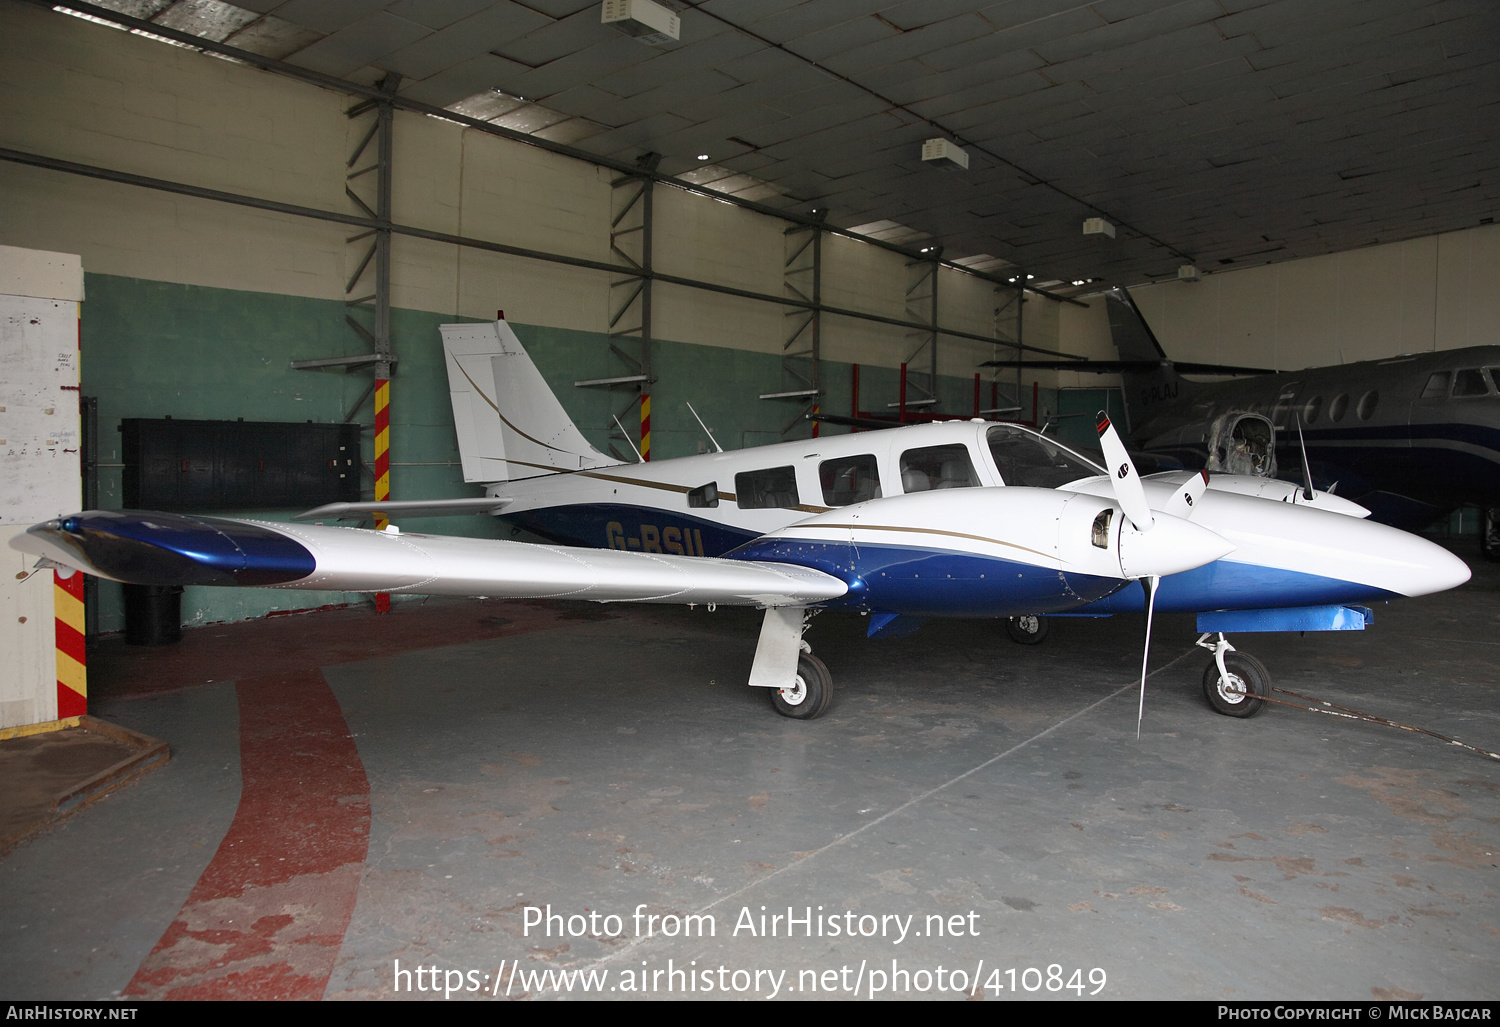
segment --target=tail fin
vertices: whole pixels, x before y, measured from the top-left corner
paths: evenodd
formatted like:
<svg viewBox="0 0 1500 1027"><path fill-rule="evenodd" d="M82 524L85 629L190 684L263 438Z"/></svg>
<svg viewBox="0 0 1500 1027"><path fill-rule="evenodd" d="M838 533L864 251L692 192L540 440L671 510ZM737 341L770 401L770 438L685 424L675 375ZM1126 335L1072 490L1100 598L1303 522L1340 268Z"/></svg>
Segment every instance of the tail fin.
<svg viewBox="0 0 1500 1027"><path fill-rule="evenodd" d="M490 483L527 478L566 470L615 465L621 462L594 450L572 422L506 321L500 320L493 323L441 325L453 412L465 481Z"/></svg>
<svg viewBox="0 0 1500 1027"><path fill-rule="evenodd" d="M1123 375L1126 411L1130 429L1134 431L1149 422L1165 409L1173 405L1191 388L1191 384L1180 378L1125 288L1114 288L1105 293L1111 335L1121 361L1152 365L1150 370L1125 371Z"/></svg>

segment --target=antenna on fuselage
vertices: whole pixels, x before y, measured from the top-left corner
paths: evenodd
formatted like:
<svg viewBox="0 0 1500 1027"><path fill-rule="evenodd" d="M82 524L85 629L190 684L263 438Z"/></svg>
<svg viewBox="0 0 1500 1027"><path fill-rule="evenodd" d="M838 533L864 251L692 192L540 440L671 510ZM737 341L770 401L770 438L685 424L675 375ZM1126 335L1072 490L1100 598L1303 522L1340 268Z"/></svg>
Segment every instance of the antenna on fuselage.
<svg viewBox="0 0 1500 1027"><path fill-rule="evenodd" d="M722 453L723 450L697 413L690 402L685 401L686 405L705 433L713 444L717 452Z"/></svg>
<svg viewBox="0 0 1500 1027"><path fill-rule="evenodd" d="M615 422L625 440L635 454L637 458L638 463L644 463L644 460L639 450L631 439L629 433L625 431L617 416L612 415Z"/></svg>

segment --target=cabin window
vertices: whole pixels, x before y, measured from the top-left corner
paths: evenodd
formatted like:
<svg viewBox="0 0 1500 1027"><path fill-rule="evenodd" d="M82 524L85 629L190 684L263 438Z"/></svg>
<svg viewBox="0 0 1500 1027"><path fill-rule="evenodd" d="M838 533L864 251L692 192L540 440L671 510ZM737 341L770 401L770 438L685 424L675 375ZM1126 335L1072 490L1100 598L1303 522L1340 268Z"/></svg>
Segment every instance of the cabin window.
<svg viewBox="0 0 1500 1027"><path fill-rule="evenodd" d="M1373 415L1379 400L1379 391L1372 390L1367 392L1361 397L1357 409L1358 416L1362 420L1368 420Z"/></svg>
<svg viewBox="0 0 1500 1027"><path fill-rule="evenodd" d="M1105 473L1103 469L1090 464L1082 458L1061 446L1011 426L999 425L989 429L987 433L988 446L1002 480L1006 485L1055 488L1073 481Z"/></svg>
<svg viewBox="0 0 1500 1027"><path fill-rule="evenodd" d="M827 505L836 507L851 505L882 497L881 489L875 456L870 453L854 456L823 461L819 466L820 483L824 500Z"/></svg>
<svg viewBox="0 0 1500 1027"><path fill-rule="evenodd" d="M735 476L736 498L738 507L742 509L757 509L796 508L799 502L794 472L792 465L740 473Z"/></svg>
<svg viewBox="0 0 1500 1027"><path fill-rule="evenodd" d="M689 508L717 508L719 504L719 496L716 482L711 482L688 491L687 496Z"/></svg>
<svg viewBox="0 0 1500 1027"><path fill-rule="evenodd" d="M1329 413L1331 419L1336 422L1341 421L1347 409L1349 401L1348 393L1341 393L1331 402Z"/></svg>
<svg viewBox="0 0 1500 1027"><path fill-rule="evenodd" d="M1481 370L1477 368L1460 370L1455 373L1452 395L1458 397L1482 396L1488 393L1488 388Z"/></svg>
<svg viewBox="0 0 1500 1027"><path fill-rule="evenodd" d="M941 489L975 487L979 485L967 447L961 444L907 450L901 457L900 468L903 492L908 493Z"/></svg>
<svg viewBox="0 0 1500 1027"><path fill-rule="evenodd" d="M1305 423L1310 424L1316 422L1320 414L1323 402L1322 396L1318 395L1308 400L1303 409L1303 419Z"/></svg>
<svg viewBox="0 0 1500 1027"><path fill-rule="evenodd" d="M1285 427L1289 421L1289 415L1298 385L1294 384L1285 388L1277 398L1271 417L1275 425Z"/></svg>
<svg viewBox="0 0 1500 1027"><path fill-rule="evenodd" d="M1442 399L1448 396L1451 377L1451 371L1439 371L1431 374L1421 394L1422 399Z"/></svg>

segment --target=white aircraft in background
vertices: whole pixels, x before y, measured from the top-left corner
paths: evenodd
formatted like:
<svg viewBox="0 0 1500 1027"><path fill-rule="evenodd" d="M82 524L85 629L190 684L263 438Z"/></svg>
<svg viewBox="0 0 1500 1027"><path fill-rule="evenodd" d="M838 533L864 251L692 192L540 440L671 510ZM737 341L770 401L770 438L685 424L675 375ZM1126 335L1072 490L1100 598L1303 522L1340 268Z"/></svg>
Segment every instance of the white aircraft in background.
<svg viewBox="0 0 1500 1027"><path fill-rule="evenodd" d="M487 484L484 498L328 505L298 516L302 520L478 512L497 513L563 546L365 529L141 512L89 511L35 525L11 545L66 568L133 583L225 585L442 595L755 606L766 611L748 683L767 688L779 713L804 720L822 714L831 699L831 676L802 638L809 617L824 609L855 610L869 616L871 637L902 635L931 617L1002 618L1147 612L1145 675L1153 609L1198 612L1199 644L1214 653L1204 676L1205 697L1221 713L1244 717L1259 711L1271 685L1264 667L1226 642L1225 631L1363 629L1371 614L1359 604L1450 589L1470 577L1466 564L1427 540L1362 519L1363 509L1339 498L1269 479L1185 472L1141 481L1108 419L1098 425L1109 471L1023 427L984 421L947 422L625 465L595 450L572 424L507 324L442 326L464 479Z"/></svg>

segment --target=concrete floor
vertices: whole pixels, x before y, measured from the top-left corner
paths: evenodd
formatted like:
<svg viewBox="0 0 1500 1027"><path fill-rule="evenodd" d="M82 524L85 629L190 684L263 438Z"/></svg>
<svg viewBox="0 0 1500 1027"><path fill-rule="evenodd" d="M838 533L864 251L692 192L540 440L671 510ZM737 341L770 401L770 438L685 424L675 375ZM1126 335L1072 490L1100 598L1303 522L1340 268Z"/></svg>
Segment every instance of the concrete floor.
<svg viewBox="0 0 1500 1027"><path fill-rule="evenodd" d="M1120 998L1493 999L1500 995L1500 763L1423 736L1276 707L1247 722L1211 714L1199 694L1204 662L1188 617L1159 618L1142 738L1134 738L1140 619L1059 622L1043 647L1018 647L991 623L932 623L907 639L867 642L859 618L820 617L808 638L835 675L835 705L817 722L789 722L745 686L758 615L730 610L437 602L401 605L385 619L354 610L195 630L174 650L128 650L114 642L92 659L93 713L171 743L174 762L0 859L0 992L14 998L203 997L393 997L393 981L420 998L446 986L551 997L544 972L598 971L607 997L727 988L731 996L885 994L993 998L1089 996ZM1237 636L1284 687L1499 750L1500 567L1477 566L1478 578L1454 593L1382 607L1365 633ZM619 937L524 929L528 907L548 907ZM690 913L714 918L713 937L637 936L635 911L670 929ZM813 910L815 936L759 936L764 914ZM829 936L861 918L874 937Z"/></svg>

